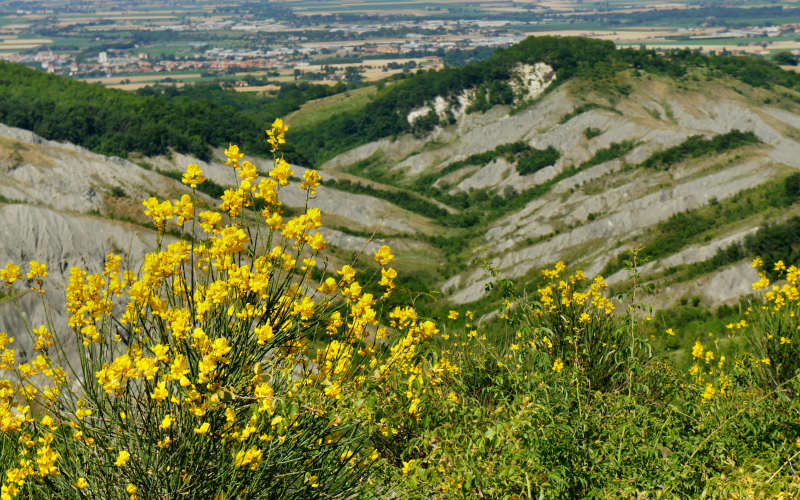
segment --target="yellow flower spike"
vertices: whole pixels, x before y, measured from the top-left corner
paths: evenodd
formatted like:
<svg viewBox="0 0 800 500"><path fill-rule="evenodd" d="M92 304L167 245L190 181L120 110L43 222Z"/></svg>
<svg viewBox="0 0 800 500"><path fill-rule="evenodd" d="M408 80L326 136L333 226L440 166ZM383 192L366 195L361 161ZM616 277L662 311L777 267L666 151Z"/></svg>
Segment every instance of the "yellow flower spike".
<svg viewBox="0 0 800 500"><path fill-rule="evenodd" d="M29 280L37 277L43 278L48 276L46 269L46 265L32 259L29 263L29 271L26 276Z"/></svg>
<svg viewBox="0 0 800 500"><path fill-rule="evenodd" d="M707 383L705 387L704 391L702 394L702 398L707 401L709 401L714 398L715 394L716 394L716 390L713 385L714 384L708 383Z"/></svg>
<svg viewBox="0 0 800 500"><path fill-rule="evenodd" d="M282 158L279 158L275 160L273 168L269 172L269 176L282 186L288 185L288 180L295 172L291 169L291 165Z"/></svg>
<svg viewBox="0 0 800 500"><path fill-rule="evenodd" d="M225 150L224 154L228 159L225 164L229 166L233 166L235 168L239 168L239 160L245 155L242 153L240 153L238 145L230 144L229 143L229 147Z"/></svg>
<svg viewBox="0 0 800 500"><path fill-rule="evenodd" d="M342 276L342 283L348 284L352 281L356 274L356 271L351 266L346 264L341 269L337 271L337 275L338 274Z"/></svg>
<svg viewBox="0 0 800 500"><path fill-rule="evenodd" d="M242 208L250 204L246 197L246 193L240 189L226 189L221 197L222 202L219 206L220 209L227 211L230 216L234 218L238 216Z"/></svg>
<svg viewBox="0 0 800 500"><path fill-rule="evenodd" d="M272 152L276 152L279 148L279 145L285 143L285 133L289 130L289 126L285 124L281 118L276 118L273 123L270 129L266 131L267 137L267 141L271 146Z"/></svg>
<svg viewBox="0 0 800 500"><path fill-rule="evenodd" d="M300 185L300 188L308 191L309 195L314 195L316 192L316 188L321 184L321 178L317 170L307 169L303 175L303 181Z"/></svg>

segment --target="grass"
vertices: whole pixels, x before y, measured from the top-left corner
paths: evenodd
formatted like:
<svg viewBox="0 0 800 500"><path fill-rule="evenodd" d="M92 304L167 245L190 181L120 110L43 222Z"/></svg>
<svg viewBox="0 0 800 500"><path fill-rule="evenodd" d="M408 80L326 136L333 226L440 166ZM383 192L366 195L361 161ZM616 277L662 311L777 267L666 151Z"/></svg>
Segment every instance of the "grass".
<svg viewBox="0 0 800 500"><path fill-rule="evenodd" d="M300 109L288 115L284 120L292 127L311 127L337 114L356 110L366 105L377 92L377 86L369 85L327 97L306 102Z"/></svg>

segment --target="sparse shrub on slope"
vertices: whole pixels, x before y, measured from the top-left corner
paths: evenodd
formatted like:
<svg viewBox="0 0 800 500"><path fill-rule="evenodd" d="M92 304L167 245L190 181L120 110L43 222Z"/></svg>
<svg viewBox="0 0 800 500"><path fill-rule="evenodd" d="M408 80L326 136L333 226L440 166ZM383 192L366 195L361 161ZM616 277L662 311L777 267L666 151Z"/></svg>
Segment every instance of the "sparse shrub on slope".
<svg viewBox="0 0 800 500"><path fill-rule="evenodd" d="M742 132L738 129L707 139L699 135L692 136L678 145L656 153L642 163L643 167L666 169L673 165L689 159L711 154L718 154L747 145L756 144L761 142L753 132Z"/></svg>

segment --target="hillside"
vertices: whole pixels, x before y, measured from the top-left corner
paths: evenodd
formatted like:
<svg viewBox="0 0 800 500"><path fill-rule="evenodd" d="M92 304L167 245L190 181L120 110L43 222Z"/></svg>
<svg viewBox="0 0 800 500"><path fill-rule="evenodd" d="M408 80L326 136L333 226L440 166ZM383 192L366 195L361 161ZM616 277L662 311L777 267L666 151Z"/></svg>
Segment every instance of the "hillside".
<svg viewBox="0 0 800 500"><path fill-rule="evenodd" d="M125 150L126 159L101 155L105 138L137 133L106 128L76 133L78 145L57 141L65 128L31 131L0 124L0 330L0 478L3 494L13 498L442 498L792 498L798 496L800 356L800 87L794 77L762 61L706 58L683 52L664 58L644 51L617 51L605 43L546 38L503 51L485 64L416 75L372 89L293 101L289 132L276 120L267 132L278 156L268 159L211 141L195 152L164 141L158 150ZM43 111L70 91L116 103L92 120L155 116L183 134L199 122L182 121L216 89L148 97L114 93L37 75L38 89L64 88L34 100L16 116L60 122ZM231 115L207 132L239 134L252 124L234 96L231 105L200 116ZM33 87L13 84L0 90L7 110ZM283 135L298 144L293 166L280 161ZM79 105L86 118L91 101Z"/></svg>
<svg viewBox="0 0 800 500"><path fill-rule="evenodd" d="M503 277L531 282L541 268L562 259L593 274L604 272L612 283L623 290L629 277L622 264L632 247L643 247L641 257L649 260L640 270L655 286L654 304L670 307L683 297L698 296L713 305L728 303L749 292L754 275L745 262L757 247L785 259L796 254L794 242L758 246L754 240L741 251L731 249L766 224L778 224L798 215L792 183L800 166L797 154L800 149L800 93L787 87L768 85L753 86L700 65L687 67L680 77L631 69L615 75L614 89L578 75L550 89L533 102L494 106L486 112L460 113L451 124L438 125L428 133L401 135L364 144L323 163L322 171L337 175L344 173L383 183L443 205L441 211L419 207L446 228L450 237L438 242L450 259L438 269L445 277L440 290L455 303L468 303L483 298L492 276L484 268L487 263ZM738 259L717 257L718 250L738 255ZM516 143L519 152L508 153Z"/></svg>
<svg viewBox="0 0 800 500"><path fill-rule="evenodd" d="M626 265L636 248L640 274L653 292L647 300L661 309L696 299L714 307L735 302L749 292L754 273L745 262L757 253L787 260L797 255L792 218L798 216L796 172L800 166L800 78L764 61L680 52L661 57L649 51L617 50L605 41L543 37L498 52L487 61L438 72L422 72L383 86L313 98L318 88L286 89L288 104L226 94L221 106L204 106L222 91L210 87L174 92L163 89L135 96L3 65L6 120L15 101L38 87L43 94L17 113L14 124L43 114L51 100L66 92L79 92L87 106L95 96L116 104L105 111L110 114L142 111L138 120L157 112L163 125L187 132L198 128L182 119L185 113L205 107L195 120L215 125L207 133L231 133L230 140L257 141L254 117L294 108L288 142L303 153L289 158L318 161L324 177L318 200L338 259L388 243L398 250L411 295L435 287L442 296L424 298L432 308L465 303L484 313L492 312L502 298L491 282L510 278L519 292L532 292L540 281L539 270L561 259L592 274L604 273L616 292L624 292L631 284ZM200 161L169 139L159 145L170 153L147 157L148 148L127 151L128 160L106 158L74 146L50 142L14 128L2 129L5 166L0 192L6 211L25 203L71 218L90 216L113 229L146 222L137 201L149 195L176 197L185 189L176 179L188 163L199 162L213 183L205 186L205 193L217 198L233 180L221 162L221 148L199 149ZM31 248L11 247L3 251L13 260L30 259L43 238L32 228ZM82 134L77 126L76 141L102 152L108 133ZM89 239L98 252L84 261L98 266L110 243L97 233ZM289 190L282 195L291 209L303 208L302 193ZM66 249L48 257L65 275ZM41 124L32 127L64 140L61 132ZM197 143L227 144L202 132ZM264 172L270 167L257 156L254 160ZM58 116L72 116L70 110L57 108ZM11 214L8 227L20 226ZM230 121L215 119L222 112Z"/></svg>

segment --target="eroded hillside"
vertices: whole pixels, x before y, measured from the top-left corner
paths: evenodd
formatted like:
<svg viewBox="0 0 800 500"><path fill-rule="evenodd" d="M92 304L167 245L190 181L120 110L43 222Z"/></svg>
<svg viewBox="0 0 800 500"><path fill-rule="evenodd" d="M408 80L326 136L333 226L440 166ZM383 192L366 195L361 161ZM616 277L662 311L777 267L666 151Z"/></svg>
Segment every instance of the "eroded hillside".
<svg viewBox="0 0 800 500"><path fill-rule="evenodd" d="M707 78L699 71L680 79L634 72L620 76L628 87L625 92L599 92L587 80L572 80L528 106L496 106L484 113L463 114L452 125L440 126L422 137L409 134L365 144L327 161L321 169L333 176L343 172L394 185L443 204L449 213L435 217L456 243L442 245L450 254L450 264L442 267L441 291L454 303L470 303L485 297L491 277L487 265L498 272L500 278L531 280L541 268L562 259L593 274L606 272L611 283L623 287L631 275L618 264L625 252L657 241L675 217L686 215L691 221L711 211L713 222L705 220L652 256L641 268L644 278L656 284L655 304L668 305L687 295L700 295L713 305L731 301L748 292L755 275L743 259L724 263L688 283L685 267L711 259L717 252L743 240L767 222L778 223L800 214L793 201L763 196L783 187L788 176L800 169L800 118L797 93L786 89L774 90L757 89L730 78ZM559 152L552 164L521 169L528 156L542 157L549 148ZM513 144L521 153L507 153Z"/></svg>

